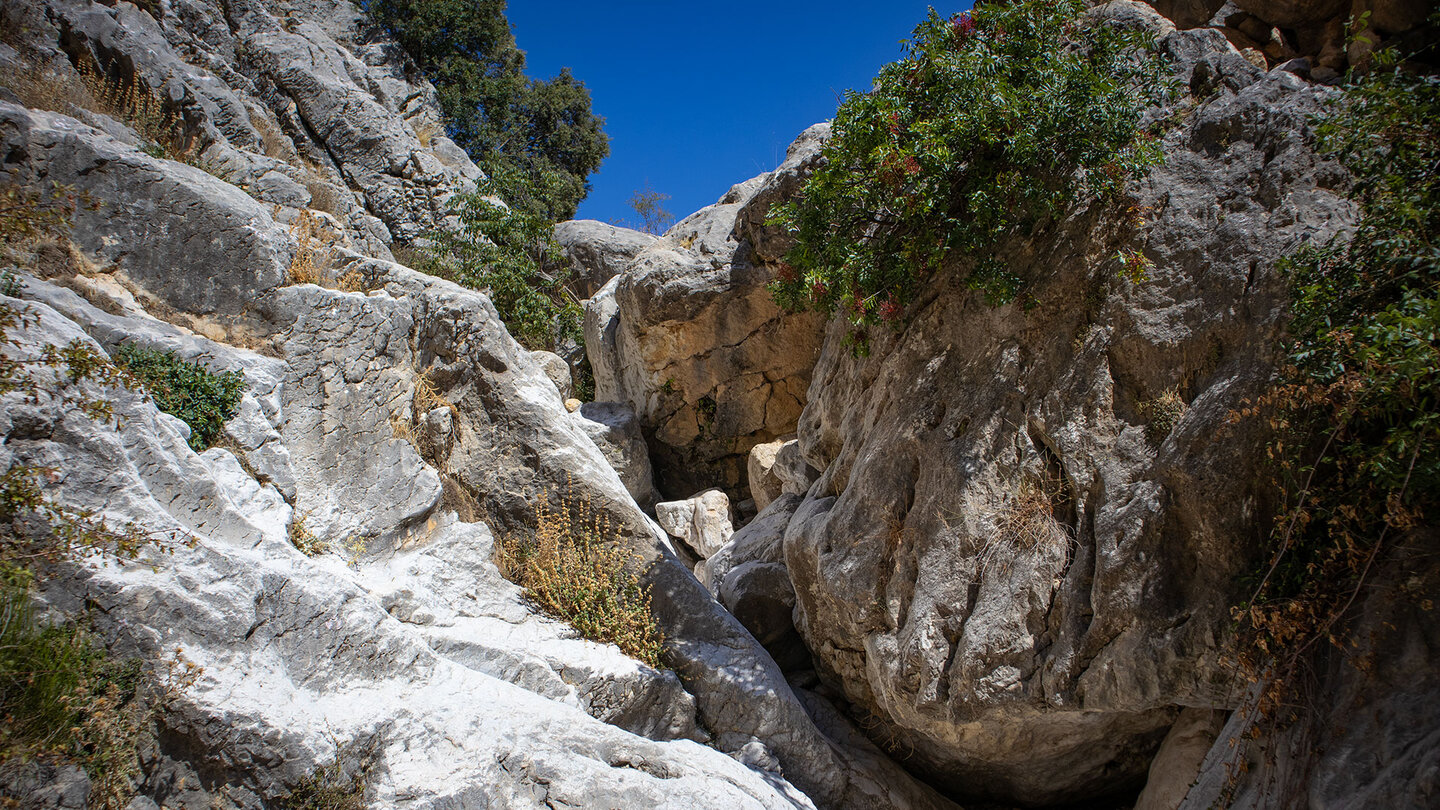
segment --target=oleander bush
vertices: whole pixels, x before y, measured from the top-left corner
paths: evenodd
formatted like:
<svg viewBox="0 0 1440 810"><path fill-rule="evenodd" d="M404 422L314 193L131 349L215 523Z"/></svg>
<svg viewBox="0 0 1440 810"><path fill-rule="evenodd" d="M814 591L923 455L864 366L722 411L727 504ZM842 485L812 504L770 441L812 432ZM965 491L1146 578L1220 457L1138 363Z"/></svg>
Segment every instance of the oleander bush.
<svg viewBox="0 0 1440 810"><path fill-rule="evenodd" d="M777 302L788 308L845 313L862 348L865 327L898 322L921 282L963 257L974 261L967 282L998 304L1023 294L1025 283L997 258L997 249L1008 237L1024 235L1061 216L1082 198L1118 199L1125 183L1159 161L1161 152L1152 132L1142 128L1142 113L1165 97L1170 81L1147 35L1083 18L1084 0L1024 0L1007 4L980 4L973 12L944 17L934 11L917 27L902 59L883 67L870 92L849 92L837 112L821 165L808 179L797 198L772 210L772 219L797 239L770 288Z"/></svg>

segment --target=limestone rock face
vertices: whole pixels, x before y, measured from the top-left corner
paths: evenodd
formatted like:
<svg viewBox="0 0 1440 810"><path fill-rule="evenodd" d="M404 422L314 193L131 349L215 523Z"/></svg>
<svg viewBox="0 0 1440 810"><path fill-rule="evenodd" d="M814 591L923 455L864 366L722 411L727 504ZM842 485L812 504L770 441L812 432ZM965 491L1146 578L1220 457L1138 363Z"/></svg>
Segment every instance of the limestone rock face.
<svg viewBox="0 0 1440 810"><path fill-rule="evenodd" d="M1366 582L1375 584L1357 594L1353 626L1347 629L1344 650L1326 645L1312 674L1317 684L1315 711L1259 741L1246 742L1245 718L1235 712L1204 760L1198 777L1179 808L1197 810L1222 803L1239 809L1277 807L1285 798L1312 806L1425 808L1440 801L1440 676L1435 651L1440 648L1440 628L1431 611L1440 595L1440 567L1432 551L1440 540L1431 525L1398 540L1383 564L1377 565ZM1249 762L1249 771L1234 781L1227 774L1237 760Z"/></svg>
<svg viewBox="0 0 1440 810"><path fill-rule="evenodd" d="M611 279L620 274L638 254L655 242L657 236L592 220L573 220L556 224L554 231L555 237L571 267L578 294L587 299L591 297Z"/></svg>
<svg viewBox="0 0 1440 810"><path fill-rule="evenodd" d="M1034 239L1001 248L1007 261L1034 284L1034 306L992 307L965 289L963 264L920 296L902 334L884 337L863 360L843 349L844 324L831 326L798 429L799 452L822 475L808 490L784 533L785 559L797 598L795 618L824 679L880 725L874 734L913 754L912 766L963 797L1038 805L1076 801L1138 788L1180 707L1232 709L1240 698L1221 661L1237 577L1251 563L1250 539L1262 535L1264 430L1253 422L1230 423L1230 412L1263 390L1275 367L1286 298L1273 260L1300 241L1325 239L1349 226L1354 209L1331 189L1344 184L1344 172L1316 157L1305 139L1306 121L1328 94L1286 72L1242 71L1164 137L1166 162L1134 190L1147 221L1131 244L1154 263L1148 282L1136 285L1117 279L1104 223L1113 211L1083 210ZM1223 72L1232 49L1216 31L1169 32L1160 42L1187 80L1199 62ZM1179 403L1162 422L1154 405L1168 394Z"/></svg>
<svg viewBox="0 0 1440 810"><path fill-rule="evenodd" d="M731 518L730 503L723 491L713 488L686 500L660 503L656 505L657 522L672 536L682 541L696 554L707 559L716 553L734 534Z"/></svg>
<svg viewBox="0 0 1440 810"><path fill-rule="evenodd" d="M338 550L308 559L288 543L282 522L277 526L187 447L183 427L136 392L110 392L121 428L51 406L32 407L8 395L0 414L4 463L58 461L66 471L54 494L72 506L104 508L107 518L198 541L127 565L95 559L44 592L51 606L65 611L87 602L99 608L99 629L119 645L156 661L178 650L205 670L200 680L167 703L164 724L182 747L209 753L204 767L225 774L226 792L273 802L311 768L337 755L336 745L358 741L378 747L383 764L374 787L379 805L436 806L473 801L504 807L531 807L538 774L542 795L576 801L667 803L677 801L777 808L810 807L809 801L718 752L689 742L653 742L586 715L586 700L612 703L633 696L677 711L659 727L645 728L663 740L694 733L692 707L673 678L669 695L645 687L664 683L603 646L575 640L562 627L535 617L489 561L490 538L483 526L438 519L426 549L393 550L382 560L350 565ZM21 353L77 339L99 349L74 323L42 304L30 304L40 321L23 335ZM565 679L579 677L581 684L624 683L642 693L586 694ZM46 438L14 435L16 424L52 426ZM553 671L545 656L567 661L570 671ZM618 768L616 762L641 760L647 769ZM70 301L78 317L90 314L83 302ZM665 715L643 710L635 713L660 721Z"/></svg>
<svg viewBox="0 0 1440 810"><path fill-rule="evenodd" d="M365 31L352 4L327 0L172 0L154 4L159 21L130 3L4 2L5 22L23 20L35 53L64 69L58 44L112 54L183 106L205 170L144 152L137 132L97 111L73 110L76 117L0 103L5 178L37 192L60 180L109 208L76 215L76 255L94 267L18 267L22 301L2 300L38 315L14 352L77 340L102 352L129 341L245 376L246 390L222 448L191 452L187 427L136 392L106 392L119 419L97 423L52 402L0 399L0 469L18 461L65 471L47 493L66 504L195 542L132 564L96 558L49 582L42 597L57 614L96 613L99 633L119 651L156 662L178 647L206 673L160 719L166 749L146 765L152 798L183 795L196 806L274 804L318 765L361 745L381 753L373 801L379 807L535 806L945 808L952 806L843 724L818 727L767 651L700 585L629 491L582 414L570 413L537 359L511 339L486 296L387 261L387 240L432 224L445 195L462 186L474 167L446 164L443 136L403 129L430 116L429 91L406 82L394 50ZM601 511L652 592L674 671L657 672L544 616L501 576L492 559L495 538L533 530L536 501L582 499ZM345 232L330 249L335 287L293 283L286 271L296 253L296 186L306 189L280 140L269 158L262 121L279 122L295 152L309 156L370 214L328 216ZM282 55L317 59L313 69L291 70Z"/></svg>
<svg viewBox="0 0 1440 810"><path fill-rule="evenodd" d="M26 39L18 69L44 71L71 89L82 84L76 64L96 64L125 82L139 81L176 112L190 160L266 204L323 210L341 225L346 246L388 258L391 240L410 240L443 221L455 192L471 190L482 174L444 132L433 88L407 71L394 43L370 26L359 8L347 0L177 0L143 5L72 0L4 0L6 26ZM68 107L60 111L108 121L103 114ZM125 121L109 124L123 131Z"/></svg>
<svg viewBox="0 0 1440 810"><path fill-rule="evenodd" d="M597 379L597 397L629 402L646 428L660 490L673 498L715 485L742 500L749 448L792 432L802 406L820 339L821 322L814 314L787 314L775 306L765 286L775 273L750 240L754 227L744 227L739 217L756 215L756 200L774 200L798 187L797 177L817 151L820 136L810 132L793 146L785 163L775 171L736 186L715 205L687 217L642 252L586 304L587 351ZM772 235L761 239L767 246L776 240Z"/></svg>
<svg viewBox="0 0 1440 810"><path fill-rule="evenodd" d="M771 472L781 483L782 492L789 494L804 494L820 474L805 460L798 440L791 440L783 443L776 452Z"/></svg>

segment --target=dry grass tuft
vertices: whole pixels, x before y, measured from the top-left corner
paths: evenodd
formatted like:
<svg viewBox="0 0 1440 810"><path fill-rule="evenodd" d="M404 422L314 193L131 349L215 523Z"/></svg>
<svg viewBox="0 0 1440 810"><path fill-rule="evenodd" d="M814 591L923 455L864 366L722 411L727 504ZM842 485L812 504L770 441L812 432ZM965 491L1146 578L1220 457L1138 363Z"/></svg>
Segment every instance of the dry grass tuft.
<svg viewBox="0 0 1440 810"><path fill-rule="evenodd" d="M289 538L292 544L305 555L313 557L327 552L327 545L316 536L306 525L306 515L295 515L289 527Z"/></svg>
<svg viewBox="0 0 1440 810"><path fill-rule="evenodd" d="M428 374L422 374L417 377L415 390L412 402L412 410L417 420L434 410L442 407L448 409L454 416L458 417L458 408L441 394L430 379Z"/></svg>
<svg viewBox="0 0 1440 810"><path fill-rule="evenodd" d="M1188 405L1180 395L1178 387L1171 387L1154 399L1140 403L1138 408L1142 417L1147 420L1145 431L1147 439L1156 445L1162 443L1188 411Z"/></svg>
<svg viewBox="0 0 1440 810"><path fill-rule="evenodd" d="M558 508L551 506L548 492L538 502L535 513L537 528L532 536L509 535L497 542L496 561L503 575L523 588L545 613L568 623L587 639L615 645L629 655L653 667L659 668L664 639L651 610L650 592L630 570L634 560L618 540L610 539L608 518L595 512L587 499L562 499Z"/></svg>
<svg viewBox="0 0 1440 810"><path fill-rule="evenodd" d="M335 245L344 238L324 222L310 209L302 209L289 231L296 241L296 251L287 272L292 282L298 284L310 284L348 292L367 292L364 275L355 267L337 276L333 266Z"/></svg>

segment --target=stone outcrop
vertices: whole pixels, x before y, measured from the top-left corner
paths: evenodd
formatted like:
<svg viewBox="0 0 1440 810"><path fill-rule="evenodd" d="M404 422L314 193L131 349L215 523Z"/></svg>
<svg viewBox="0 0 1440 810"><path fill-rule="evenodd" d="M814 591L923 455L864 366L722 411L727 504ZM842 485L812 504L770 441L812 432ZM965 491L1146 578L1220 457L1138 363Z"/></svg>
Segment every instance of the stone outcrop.
<svg viewBox="0 0 1440 810"><path fill-rule="evenodd" d="M670 497L682 497L711 486L721 486L738 501L744 499L749 448L794 431L820 341L821 321L812 314L786 314L774 304L765 286L773 277L777 237L756 224L774 199L798 186L798 178L813 161L827 129L820 126L793 144L783 165L774 171L733 187L717 204L687 217L642 252L586 304L586 349L596 376L597 399L628 402L637 413L649 439L659 490ZM592 250L615 252L602 244Z"/></svg>
<svg viewBox="0 0 1440 810"><path fill-rule="evenodd" d="M1374 49L1397 43L1420 30L1434 6L1425 0L1229 0L1146 0L1181 29L1206 26L1221 32L1245 58L1262 69L1283 65L1310 78L1327 83L1337 82L1349 66L1363 65ZM1351 19L1367 23L1364 29L1347 33L1346 24Z"/></svg>
<svg viewBox="0 0 1440 810"><path fill-rule="evenodd" d="M822 674L914 769L962 797L1038 805L1122 795L1143 785L1156 750L1184 707L1224 710L1240 705L1241 692L1223 661L1236 578L1251 562L1250 539L1264 533L1264 431L1229 414L1261 391L1275 368L1286 295L1273 260L1298 242L1324 239L1350 226L1353 208L1333 190L1345 184L1343 171L1315 156L1306 140L1306 122L1328 95L1288 71L1263 72L1239 56L1218 30L1177 31L1137 3L1117 3L1098 13L1152 27L1185 81L1202 80L1211 95L1178 100L1184 120L1164 136L1167 161L1134 190L1146 223L1130 235L1107 224L1111 211L1080 211L1034 238L1003 248L1006 260L1033 284L1034 306L991 307L965 287L963 263L921 295L901 331L878 339L869 358L857 359L842 346L845 324L831 324L798 430L799 451L822 476L807 489L784 534L785 563L796 594L795 620ZM1137 286L1116 277L1113 256L1121 245L1141 249L1153 264L1149 280ZM1168 394L1181 404L1162 419L1154 405Z"/></svg>
<svg viewBox="0 0 1440 810"><path fill-rule="evenodd" d="M584 299L589 299L611 279L620 274L641 252L655 243L657 236L593 220L574 220L556 224L554 234L570 267L576 292Z"/></svg>
<svg viewBox="0 0 1440 810"><path fill-rule="evenodd" d="M722 490L710 489L685 500L660 503L656 505L656 518L661 527L671 536L683 542L690 551L705 560L716 553L734 534L729 500Z"/></svg>
<svg viewBox="0 0 1440 810"><path fill-rule="evenodd" d="M762 511L782 492L784 483L775 472L776 456L785 443L784 439L758 444L751 448L747 461L747 480L751 496L757 510Z"/></svg>
<svg viewBox="0 0 1440 810"><path fill-rule="evenodd" d="M455 192L471 190L482 173L444 133L433 88L414 77L394 43L379 35L349 0L172 0L140 8L128 2L104 4L90 0L5 0L0 6L4 24L22 47L8 51L0 66L9 71L40 73L51 87L63 88L46 100L59 110L104 125L104 106L93 103L78 68L102 71L108 80L151 94L178 120L179 146L189 161L265 203L293 211L306 207L326 212L342 227L345 244L385 258L392 240L410 241L444 220Z"/></svg>

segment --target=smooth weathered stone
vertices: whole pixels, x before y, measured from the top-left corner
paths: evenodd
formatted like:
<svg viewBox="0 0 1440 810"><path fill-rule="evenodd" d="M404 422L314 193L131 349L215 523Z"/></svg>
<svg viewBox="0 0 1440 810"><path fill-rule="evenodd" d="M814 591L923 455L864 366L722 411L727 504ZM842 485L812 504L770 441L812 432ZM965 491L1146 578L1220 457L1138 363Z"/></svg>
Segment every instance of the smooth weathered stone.
<svg viewBox="0 0 1440 810"><path fill-rule="evenodd" d="M671 536L682 541L695 553L704 559L713 555L735 534L731 521L729 500L722 490L712 489L703 492L683 501L656 503L656 516L659 523Z"/></svg>
<svg viewBox="0 0 1440 810"><path fill-rule="evenodd" d="M573 220L556 224L554 228L555 237L569 263L577 293L583 299L589 299L610 280L625 270L638 254L655 242L657 236L592 220Z"/></svg>
<svg viewBox="0 0 1440 810"><path fill-rule="evenodd" d="M619 475L627 490L642 508L652 507L659 496L654 487L648 453L639 423L633 411L623 403L594 402L581 405L577 414L581 428L595 443Z"/></svg>
<svg viewBox="0 0 1440 810"><path fill-rule="evenodd" d="M784 439L755 445L751 448L747 462L747 483L756 509L762 511L782 492L783 482L774 472L777 454L785 443Z"/></svg>
<svg viewBox="0 0 1440 810"><path fill-rule="evenodd" d="M573 381L571 376L569 364L561 357L553 352L543 351L531 351L532 356L555 386L562 400L571 399L573 394Z"/></svg>

